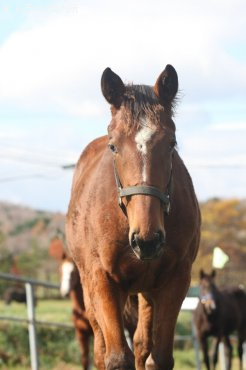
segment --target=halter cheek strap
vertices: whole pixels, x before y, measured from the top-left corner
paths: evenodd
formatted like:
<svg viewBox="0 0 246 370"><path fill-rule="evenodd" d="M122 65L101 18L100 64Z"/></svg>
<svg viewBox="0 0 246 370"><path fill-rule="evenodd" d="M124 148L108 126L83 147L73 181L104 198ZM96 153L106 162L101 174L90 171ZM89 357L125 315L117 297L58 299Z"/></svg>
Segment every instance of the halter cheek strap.
<svg viewBox="0 0 246 370"><path fill-rule="evenodd" d="M146 195L153 196L159 199L164 205L164 210L166 215L169 215L170 211L170 195L172 180L172 168L171 171L170 176L166 191L165 193L162 192L157 188L153 186L144 185L127 187L123 188L120 181L116 166L115 159L113 161L115 179L118 192L118 202L120 207L126 216L126 208L123 202L122 203L122 198L125 197L135 195Z"/></svg>

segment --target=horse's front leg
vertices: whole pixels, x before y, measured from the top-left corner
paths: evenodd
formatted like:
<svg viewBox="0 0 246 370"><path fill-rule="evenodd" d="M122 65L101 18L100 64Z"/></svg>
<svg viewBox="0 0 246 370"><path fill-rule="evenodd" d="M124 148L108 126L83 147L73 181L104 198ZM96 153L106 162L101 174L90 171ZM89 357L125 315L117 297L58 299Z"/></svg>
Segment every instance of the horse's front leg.
<svg viewBox="0 0 246 370"><path fill-rule="evenodd" d="M78 328L76 328L76 335L79 343L81 354L81 361L82 367L84 370L88 370L90 366L89 347L90 334Z"/></svg>
<svg viewBox="0 0 246 370"><path fill-rule="evenodd" d="M232 358L232 352L233 350L229 336L225 336L224 338L225 352L226 366L226 370L231 370Z"/></svg>
<svg viewBox="0 0 246 370"><path fill-rule="evenodd" d="M206 335L202 335L201 339L200 337L199 339L203 354L203 360L207 370L210 370L210 364L208 350L208 339Z"/></svg>
<svg viewBox="0 0 246 370"><path fill-rule="evenodd" d="M153 304L147 296L139 293L138 298L138 321L137 328L134 335L134 343L135 365L137 370L145 370L145 364L146 360L150 353L152 346L152 335L153 313Z"/></svg>
<svg viewBox="0 0 246 370"><path fill-rule="evenodd" d="M154 303L153 337L153 346L149 357L147 358L145 366L146 370L172 370L174 366L173 351L173 347L175 328L178 315L184 298L187 292L190 282L190 270L180 269L177 276L173 276L169 283L161 290L152 292Z"/></svg>
<svg viewBox="0 0 246 370"><path fill-rule="evenodd" d="M239 360L239 369L242 370L243 370L243 346L244 340L246 333L244 334L243 328L241 328L239 329L238 338L238 343L237 347Z"/></svg>
<svg viewBox="0 0 246 370"><path fill-rule="evenodd" d="M216 368L216 367L218 360L218 355L219 345L221 338L219 337L215 339L217 340L216 341L214 349L213 358L213 370L217 369Z"/></svg>
<svg viewBox="0 0 246 370"><path fill-rule="evenodd" d="M107 275L103 269L98 268L90 273L92 273L89 280L83 282L84 287L86 284L86 307L91 324L93 328L96 343L98 342L102 342L101 338L96 337L101 333L105 347L104 360L104 366L98 365L98 369L115 370L134 370L134 358L125 338L123 323L122 312L126 299L126 295L114 281ZM97 357L101 355L96 352Z"/></svg>

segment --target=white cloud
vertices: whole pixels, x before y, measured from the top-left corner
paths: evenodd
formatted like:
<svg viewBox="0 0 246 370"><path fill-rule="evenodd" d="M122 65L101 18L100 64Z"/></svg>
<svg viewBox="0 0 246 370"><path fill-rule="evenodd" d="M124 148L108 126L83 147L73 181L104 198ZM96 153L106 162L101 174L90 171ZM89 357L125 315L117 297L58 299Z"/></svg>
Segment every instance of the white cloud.
<svg viewBox="0 0 246 370"><path fill-rule="evenodd" d="M244 0L208 2L201 8L196 1L181 2L176 0L168 3L157 1L150 5L148 1L141 1L141 6L126 0L121 8L113 1L100 2L93 1L86 5L82 1L78 1L78 13L39 16L35 25L35 14L29 21L29 26L10 35L0 50L0 98L4 101L10 101L29 110L58 110L79 116L96 116L101 113L103 101L100 95L100 78L104 67L111 66L125 80L149 84L153 84L166 63L173 63L180 76L180 86L190 100L227 98L231 96L239 96L243 93L246 82L246 65L229 55L223 46L236 38L242 43L242 26L245 4Z"/></svg>
<svg viewBox="0 0 246 370"><path fill-rule="evenodd" d="M231 122L217 123L215 124L210 127L211 130L226 131L246 131L246 121L233 121L235 122Z"/></svg>
<svg viewBox="0 0 246 370"><path fill-rule="evenodd" d="M179 1L143 0L136 2L125 0L121 5L113 0L92 0L88 2L78 0L78 12L67 14L63 12L56 14L29 14L25 25L11 34L0 47L0 103L3 110L7 107L7 115L15 114L16 124L2 130L6 126L1 123L0 144L2 154L15 155L20 159L33 153L33 162L39 158L53 160L63 164L77 159L81 151L91 139L105 133L109 116L108 107L100 93L100 78L105 67L109 66L126 82L153 84L167 63L173 64L179 75L181 94L182 98L175 119L180 153L190 169L199 197L203 199L210 196L236 195L245 197L246 171L231 173L232 168L219 168L218 166L245 162L245 107L246 61L237 55L237 49L243 48L246 43L245 22L246 0L208 0L202 5L196 0ZM35 179L1 184L1 197L11 200L15 197L24 203L41 208L66 209L71 183L71 171L64 174L60 171L37 166L37 170L25 162L3 165L1 160L1 172L4 176L42 174L48 175L48 179ZM29 117L28 125L20 116L19 112ZM69 0L63 1L70 4Z"/></svg>

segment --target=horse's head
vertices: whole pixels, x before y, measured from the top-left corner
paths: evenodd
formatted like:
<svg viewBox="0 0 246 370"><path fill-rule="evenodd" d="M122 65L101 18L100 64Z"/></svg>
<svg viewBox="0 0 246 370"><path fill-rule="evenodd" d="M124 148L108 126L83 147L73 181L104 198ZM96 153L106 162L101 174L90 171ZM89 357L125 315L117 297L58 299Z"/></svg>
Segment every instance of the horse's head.
<svg viewBox="0 0 246 370"><path fill-rule="evenodd" d="M69 295L70 291L74 289L80 280L79 279L79 274L76 266L72 259L69 257L67 257L62 260L60 267L60 292L63 298Z"/></svg>
<svg viewBox="0 0 246 370"><path fill-rule="evenodd" d="M172 120L172 110L178 87L178 78L175 69L168 64L165 69L160 75L153 87L142 85L124 85L120 77L108 68L103 73L101 83L103 95L111 105L112 119L108 128L109 148L113 154L112 162L114 166L116 185L118 189L120 206L129 219L129 242L137 257L143 260L148 260L158 257L162 254L166 240L165 229L165 219L164 215L169 213L172 176L172 158L176 142L175 133L175 126Z"/></svg>
<svg viewBox="0 0 246 370"><path fill-rule="evenodd" d="M60 292L62 297L66 297L79 281L79 274L76 266L71 257L68 256L65 250L63 242L58 238L54 238L51 242L49 248L49 254L55 259L59 262L60 278Z"/></svg>
<svg viewBox="0 0 246 370"><path fill-rule="evenodd" d="M214 269L211 274L206 274L202 269L200 272L200 299L205 311L208 315L212 314L216 309L216 291L217 291L214 280L216 274Z"/></svg>

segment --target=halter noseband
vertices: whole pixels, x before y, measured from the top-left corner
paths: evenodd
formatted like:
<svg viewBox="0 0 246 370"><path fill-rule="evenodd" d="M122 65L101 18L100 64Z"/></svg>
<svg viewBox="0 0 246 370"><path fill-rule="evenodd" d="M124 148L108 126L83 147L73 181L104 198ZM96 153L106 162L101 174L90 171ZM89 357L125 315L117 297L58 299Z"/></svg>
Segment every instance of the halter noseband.
<svg viewBox="0 0 246 370"><path fill-rule="evenodd" d="M126 216L126 208L123 202L122 203L122 198L125 197L135 195L146 195L153 196L159 199L164 205L164 211L166 215L169 215L170 211L170 196L172 180L172 167L171 170L169 181L167 185L166 191L165 193L161 192L157 187L145 185L133 186L123 188L121 184L116 166L115 159L113 160L114 174L117 188L118 192L118 203L120 207Z"/></svg>

